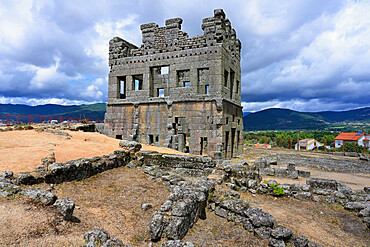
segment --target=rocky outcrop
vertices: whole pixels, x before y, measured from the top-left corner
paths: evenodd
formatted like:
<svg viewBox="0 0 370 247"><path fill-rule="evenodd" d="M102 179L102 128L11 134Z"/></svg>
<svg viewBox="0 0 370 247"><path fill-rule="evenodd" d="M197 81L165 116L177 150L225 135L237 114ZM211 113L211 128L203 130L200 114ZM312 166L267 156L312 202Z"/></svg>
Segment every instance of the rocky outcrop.
<svg viewBox="0 0 370 247"><path fill-rule="evenodd" d="M149 203L144 203L141 205L141 209L144 211L146 211L152 208L152 205Z"/></svg>
<svg viewBox="0 0 370 247"><path fill-rule="evenodd" d="M71 220L75 206L75 202L70 198L60 198L62 199L57 199L53 205L53 206L57 208L58 211L62 214L64 219L67 220Z"/></svg>
<svg viewBox="0 0 370 247"><path fill-rule="evenodd" d="M57 199L57 196L54 194L53 193L41 190L33 189L22 190L21 194L32 199L36 202L39 202L47 206L54 204L54 203Z"/></svg>
<svg viewBox="0 0 370 247"><path fill-rule="evenodd" d="M21 191L21 188L19 186L15 185L9 180L5 181L6 180L2 181L0 179L0 197L10 197L15 195Z"/></svg>

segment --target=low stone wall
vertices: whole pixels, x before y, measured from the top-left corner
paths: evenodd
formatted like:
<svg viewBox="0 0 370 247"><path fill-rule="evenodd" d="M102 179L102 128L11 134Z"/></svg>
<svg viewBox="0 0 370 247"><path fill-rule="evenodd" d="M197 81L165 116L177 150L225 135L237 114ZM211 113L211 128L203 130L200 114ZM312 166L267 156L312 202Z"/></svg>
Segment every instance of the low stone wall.
<svg viewBox="0 0 370 247"><path fill-rule="evenodd" d="M21 173L16 179L16 183L20 185L28 185L45 182L51 184L84 179L92 176L107 170L127 165L132 167L136 167L144 165L146 167L145 172L151 174L156 173L159 169L162 173L166 170L169 171L174 170L176 174L183 176L197 177L209 175L216 164L211 158L207 157L161 154L162 153L139 151L136 154L127 150L117 150L112 154L80 159L68 161L64 163L59 162L46 165L41 165L37 167L35 171Z"/></svg>
<svg viewBox="0 0 370 247"><path fill-rule="evenodd" d="M336 159L328 157L307 157L297 154L277 154L277 160L279 164L284 164L293 163L300 166L304 166L318 168L323 170L332 171L354 173L370 173L370 162L367 161L353 160Z"/></svg>
<svg viewBox="0 0 370 247"><path fill-rule="evenodd" d="M157 211L153 216L150 225L150 236L152 241L157 241L161 239L162 235L166 236L167 239L178 240L184 238L189 229L196 223L198 219L206 219L206 213L207 199L209 196L210 192L214 190L215 184L213 181L206 179L201 179L196 181L179 183L181 185L173 185L169 187L171 193L168 198Z"/></svg>
<svg viewBox="0 0 370 247"><path fill-rule="evenodd" d="M127 165L131 159L130 152L123 150L116 150L113 154L100 156L97 156L90 158L73 160L62 163L59 162L48 165L48 167L44 166L38 166L36 171L23 173L18 176L16 182L21 185L27 185L45 182L51 184L60 183L69 181L80 180L87 178L107 170Z"/></svg>
<svg viewBox="0 0 370 247"><path fill-rule="evenodd" d="M260 164L258 160L257 164L250 166L246 163L233 166L227 165L222 167L221 173L225 174L218 180L218 184L226 183L224 184L235 192L226 192L226 196L231 196L235 198L240 198L240 192L244 192L248 191L254 194L267 194L273 196L282 196L293 197L300 200L311 200L317 202L322 202L331 204L336 203L343 205L345 209L350 210L359 211L359 217L363 217L363 221L370 229L370 187L364 187L364 189L355 191L351 189L348 185L340 183L338 180L331 179L307 178L305 185L293 184L279 184L276 180L263 181L257 171L261 171ZM220 208L215 209L215 205L213 208L217 214L222 217L229 218L228 214L225 214L225 210L231 210L224 207L220 203ZM293 170L293 164L289 165L287 170ZM240 176L240 171L244 174L250 174L245 176ZM265 172L267 168L261 168ZM254 177L250 175L254 173ZM231 214L232 217L236 218Z"/></svg>
<svg viewBox="0 0 370 247"><path fill-rule="evenodd" d="M211 211L214 211L217 216L221 217L233 222L237 225L242 225L245 230L250 232L262 239L269 239L268 246L277 247L286 246L287 243L295 246L314 246L319 247L320 245L308 240L306 236L298 235L294 236L293 231L283 226L277 226L274 217L270 214L265 212L259 207L250 207L249 204L240 199L228 198L224 199L223 194L220 197L216 196L212 197L210 201L210 207Z"/></svg>
<svg viewBox="0 0 370 247"><path fill-rule="evenodd" d="M209 157L196 156L176 155L164 154L152 152L141 151L137 153L138 156L143 158L144 166L151 167L158 167L162 169L174 169L177 174L187 177L196 177L208 175L211 173L213 169L216 165L215 161Z"/></svg>

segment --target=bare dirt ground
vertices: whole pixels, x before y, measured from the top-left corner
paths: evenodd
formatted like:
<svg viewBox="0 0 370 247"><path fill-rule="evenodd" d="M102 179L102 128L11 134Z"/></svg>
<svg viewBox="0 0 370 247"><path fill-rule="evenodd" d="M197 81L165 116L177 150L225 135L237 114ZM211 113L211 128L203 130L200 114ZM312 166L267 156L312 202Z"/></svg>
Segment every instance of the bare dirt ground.
<svg viewBox="0 0 370 247"><path fill-rule="evenodd" d="M351 187L352 189L357 190L362 189L366 186L370 186L370 174L354 173L331 172L313 168L309 167L300 166L296 166L296 170L305 170L311 172L311 177L329 179L335 179ZM237 163L242 161L253 162L260 157L262 157L267 154L274 155L278 153L298 154L309 157L331 157L335 159L341 159L358 160L358 158L341 156L320 154L320 153L303 152L299 152L291 150L275 149L270 149L251 147L244 147L244 153L240 159L233 160L233 163ZM280 183L286 183L291 184L295 183L300 184L306 184L306 178L299 177L298 179L292 179L280 178L268 176L264 176L263 179L268 180L273 179ZM273 167L280 168L286 168L286 165L279 165Z"/></svg>
<svg viewBox="0 0 370 247"><path fill-rule="evenodd" d="M71 135L71 139L55 134L44 132L37 132L34 130L23 130L21 131L14 131L0 132L0 171L10 170L14 172L31 171L41 164L41 158L45 157L52 150L55 154L57 162L67 162L65 161L81 158L85 158L113 153L113 151L120 149L119 144L120 140L114 139L96 132L64 131ZM155 151L164 153L179 154L185 154L168 148L143 145L142 151Z"/></svg>

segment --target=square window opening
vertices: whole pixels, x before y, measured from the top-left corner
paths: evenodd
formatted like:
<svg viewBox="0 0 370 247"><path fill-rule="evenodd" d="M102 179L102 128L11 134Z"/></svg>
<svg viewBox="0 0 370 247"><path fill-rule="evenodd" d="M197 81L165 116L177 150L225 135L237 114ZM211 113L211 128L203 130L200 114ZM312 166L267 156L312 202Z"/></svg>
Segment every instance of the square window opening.
<svg viewBox="0 0 370 247"><path fill-rule="evenodd" d="M205 85L205 94L209 95L209 85Z"/></svg>
<svg viewBox="0 0 370 247"><path fill-rule="evenodd" d="M133 80L134 84L133 87L135 91L142 90L143 88L143 75L135 75L134 77L133 75Z"/></svg>
<svg viewBox="0 0 370 247"><path fill-rule="evenodd" d="M184 83L184 87L190 87L190 81L185 81Z"/></svg>
<svg viewBox="0 0 370 247"><path fill-rule="evenodd" d="M224 72L224 86L227 87L228 81L229 77L228 79L229 75L229 73L226 69Z"/></svg>
<svg viewBox="0 0 370 247"><path fill-rule="evenodd" d="M168 74L169 74L169 66L162 66L161 69L161 75Z"/></svg>
<svg viewBox="0 0 370 247"><path fill-rule="evenodd" d="M121 99L125 99L126 97L126 86L125 77L120 77L116 78L118 79L119 97Z"/></svg>
<svg viewBox="0 0 370 247"><path fill-rule="evenodd" d="M154 143L154 136L153 135L149 135L148 145L150 145Z"/></svg>
<svg viewBox="0 0 370 247"><path fill-rule="evenodd" d="M158 88L157 96L160 97L164 97L164 88Z"/></svg>

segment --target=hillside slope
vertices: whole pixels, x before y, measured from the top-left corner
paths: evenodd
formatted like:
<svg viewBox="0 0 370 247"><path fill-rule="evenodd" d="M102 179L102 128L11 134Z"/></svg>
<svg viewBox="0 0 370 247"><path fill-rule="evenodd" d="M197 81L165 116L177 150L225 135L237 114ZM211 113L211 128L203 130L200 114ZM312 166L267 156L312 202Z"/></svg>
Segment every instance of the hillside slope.
<svg viewBox="0 0 370 247"><path fill-rule="evenodd" d="M80 117L94 119L100 119L100 120L104 119L104 115L106 110L106 103L95 103L97 104L83 105L78 105L64 106L60 105L50 104L35 106L6 104L0 104L0 114L27 114L48 115L60 115L68 117Z"/></svg>
<svg viewBox="0 0 370 247"><path fill-rule="evenodd" d="M300 129L323 129L332 127L335 125L344 125L356 122L366 123L370 123L370 107L363 108L354 110L337 112L332 111L318 112L299 112L287 109L282 109L276 108L263 110L255 113L251 113L243 117L244 126L244 130L277 130Z"/></svg>

